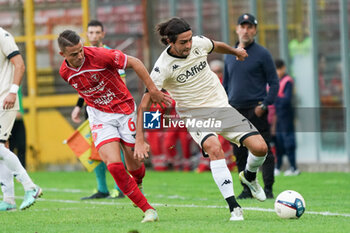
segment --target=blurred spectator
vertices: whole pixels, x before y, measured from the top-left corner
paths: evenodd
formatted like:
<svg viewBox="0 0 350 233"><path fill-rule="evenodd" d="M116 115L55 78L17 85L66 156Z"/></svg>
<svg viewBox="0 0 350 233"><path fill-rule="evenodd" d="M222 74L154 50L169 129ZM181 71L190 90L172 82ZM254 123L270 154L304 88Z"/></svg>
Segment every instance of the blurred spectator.
<svg viewBox="0 0 350 233"><path fill-rule="evenodd" d="M276 137L276 152L277 162L275 170L275 175L280 175L280 170L282 165L283 159L283 155L287 155L290 164L290 168L284 172L285 176L299 175L300 171L297 169L296 160L296 145L294 123L294 112L292 104L293 92L293 80L290 76L286 74L286 67L284 61L280 59L276 59L275 62L278 77L279 77L280 86L277 97L274 104L276 112L276 129L275 133Z"/></svg>
<svg viewBox="0 0 350 233"><path fill-rule="evenodd" d="M342 66L340 61L336 66L335 69L334 76L331 78L330 83L330 92L336 106L342 106L343 84L342 86Z"/></svg>
<svg viewBox="0 0 350 233"><path fill-rule="evenodd" d="M154 129L146 131L145 135L149 145L150 145L151 161L154 170L157 171L164 171L168 170L167 158L164 152L164 137L165 131L164 133L162 129ZM163 108L156 104L154 104L150 107L149 111L154 111L155 113L158 109L160 113L164 113L164 112Z"/></svg>
<svg viewBox="0 0 350 233"><path fill-rule="evenodd" d="M164 171L169 169L170 167L175 170L192 171L191 156L191 143L192 139L186 128L182 128L178 126L171 125L170 128L157 130L153 129L146 132L146 136L149 144L152 156L152 166L155 171ZM173 121L178 120L177 115L175 108L175 101L173 101L171 106L167 108L163 107L162 109L159 105L152 105L149 111L158 111L162 113L163 117L169 118ZM179 154L177 150L177 141L180 140L182 154Z"/></svg>
<svg viewBox="0 0 350 233"><path fill-rule="evenodd" d="M178 126L172 126L164 132L164 151L166 155L167 159L174 170L192 171L191 156L191 143L192 139L190 135L185 127L182 128ZM181 119L177 115L175 108L175 101L173 101L172 106L168 108L166 114L170 115L171 120L176 120L174 121ZM177 141L180 140L182 156L178 154L177 147Z"/></svg>

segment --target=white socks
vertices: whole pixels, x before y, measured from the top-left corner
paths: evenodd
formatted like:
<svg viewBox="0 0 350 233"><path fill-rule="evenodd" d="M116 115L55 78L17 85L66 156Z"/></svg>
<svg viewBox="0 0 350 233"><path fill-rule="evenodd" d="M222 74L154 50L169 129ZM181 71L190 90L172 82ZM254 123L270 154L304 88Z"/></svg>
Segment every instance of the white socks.
<svg viewBox="0 0 350 233"><path fill-rule="evenodd" d="M229 197L234 196L233 184L232 180L232 176L226 164L226 163L225 159L222 159L218 160L210 161L210 166L213 178L224 198L225 199Z"/></svg>
<svg viewBox="0 0 350 233"><path fill-rule="evenodd" d="M3 201L14 205L15 203L14 183L14 180L12 172L6 167L3 161L0 161L0 178L1 190L3 194Z"/></svg>
<svg viewBox="0 0 350 233"><path fill-rule="evenodd" d="M4 144L0 143L0 157L1 163L3 163L8 169L11 173L11 175L15 176L17 180L21 182L23 186L25 191L32 190L36 188L35 184L34 184L29 176L26 171L21 164L17 156L4 146Z"/></svg>
<svg viewBox="0 0 350 233"><path fill-rule="evenodd" d="M266 156L260 157L253 155L249 150L247 161L246 168L248 171L256 173L257 172L259 167L264 163Z"/></svg>

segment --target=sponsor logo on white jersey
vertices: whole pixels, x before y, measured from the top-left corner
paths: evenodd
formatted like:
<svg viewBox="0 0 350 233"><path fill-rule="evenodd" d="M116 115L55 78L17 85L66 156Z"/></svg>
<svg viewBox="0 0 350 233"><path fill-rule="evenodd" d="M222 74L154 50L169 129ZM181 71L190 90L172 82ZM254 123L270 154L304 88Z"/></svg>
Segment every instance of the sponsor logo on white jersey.
<svg viewBox="0 0 350 233"><path fill-rule="evenodd" d="M197 64L193 66L188 70L184 73L179 75L176 79L178 82L182 83L186 82L189 78L194 76L200 72L207 66L207 62L205 61L203 61L198 64L200 65L197 65Z"/></svg>

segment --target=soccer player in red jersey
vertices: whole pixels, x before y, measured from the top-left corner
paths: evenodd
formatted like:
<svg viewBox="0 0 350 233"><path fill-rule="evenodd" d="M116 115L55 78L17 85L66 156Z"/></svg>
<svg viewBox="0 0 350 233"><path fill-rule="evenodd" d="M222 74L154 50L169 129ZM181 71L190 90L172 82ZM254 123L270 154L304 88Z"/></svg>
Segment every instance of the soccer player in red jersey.
<svg viewBox="0 0 350 233"><path fill-rule="evenodd" d="M133 68L137 75L145 84L149 93L152 97L152 101L156 103L169 105L171 101L170 97L158 90L152 81L144 65L139 59L125 54L118 50L93 47L84 47L80 37L76 32L69 30L65 30L59 35L58 42L60 50L60 55L65 58L59 71L62 78L78 91L88 105L87 109L90 126L94 143L100 155L122 192L130 198L136 206L137 206L146 214L142 222L152 222L158 220L158 215L154 208L150 205L140 190L138 186L142 184L142 180L145 174L145 167L142 161L135 160L133 156L133 148L135 143L136 127L136 105L132 96L118 73L118 69ZM122 162L120 151L121 147L123 149L127 168L132 177L126 172Z"/></svg>

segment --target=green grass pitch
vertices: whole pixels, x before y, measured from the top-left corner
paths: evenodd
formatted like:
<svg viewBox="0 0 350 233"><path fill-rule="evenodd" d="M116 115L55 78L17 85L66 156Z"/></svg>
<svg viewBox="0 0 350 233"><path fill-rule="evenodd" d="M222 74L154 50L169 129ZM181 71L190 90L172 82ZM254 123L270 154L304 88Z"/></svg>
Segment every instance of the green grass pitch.
<svg viewBox="0 0 350 233"><path fill-rule="evenodd" d="M196 232L243 232L247 233L268 232L306 232L310 233L317 232L350 232L350 173L304 173L296 177L276 177L274 188L275 197L282 191L289 189L297 191L302 194L306 202L306 211L300 219L294 220L281 219L273 212L274 200L268 200L261 202L254 200L239 200L240 205L244 208L244 221L234 222L229 221L230 213L224 200L214 182L211 173L203 173L161 172L147 171L144 181L144 191L149 202L158 210L160 222L141 224L143 213L138 208L134 208L128 198L115 200L107 199L88 201L80 201L80 197L90 195L96 186L94 173L82 172L36 172L30 174L34 181L43 188L44 195L30 208L24 211L0 212L0 233L15 232L109 232ZM20 184L16 182L17 207L20 205L24 192ZM235 195L239 194L242 189L238 181L238 173L232 173L234 181ZM109 188L113 187L111 175L107 174ZM259 177L261 182L261 173Z"/></svg>

